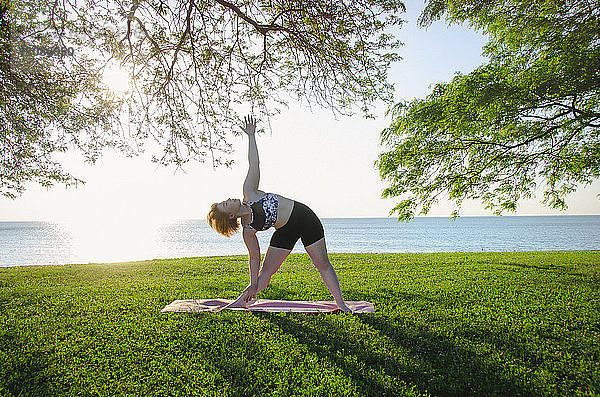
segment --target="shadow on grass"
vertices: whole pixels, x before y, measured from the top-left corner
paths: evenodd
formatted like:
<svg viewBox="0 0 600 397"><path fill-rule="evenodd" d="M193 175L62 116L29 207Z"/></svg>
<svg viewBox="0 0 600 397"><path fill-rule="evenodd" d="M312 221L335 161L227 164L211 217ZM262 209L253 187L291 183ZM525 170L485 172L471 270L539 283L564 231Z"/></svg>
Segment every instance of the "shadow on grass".
<svg viewBox="0 0 600 397"><path fill-rule="evenodd" d="M314 353L322 360L330 362L343 371L348 378L352 379L359 392L366 395L394 395L393 390L390 386L369 376L369 368L383 366L388 367L394 363L352 342L342 330L331 325L324 321L328 314L298 314L276 315L256 312L256 316L277 326L282 332L292 336L302 345ZM393 373L405 374L407 369L398 367ZM359 360L351 360L352 356L356 356Z"/></svg>
<svg viewBox="0 0 600 397"><path fill-rule="evenodd" d="M0 350L3 350L14 357L10 362L3 362L1 371L2 379L0 382L0 393L8 391L12 395L18 396L23 395L48 396L54 395L55 391L51 382L51 376L48 372L48 364L45 353L39 352L28 352L24 354L20 354L9 351L22 344L12 335L9 333L3 335L0 339Z"/></svg>
<svg viewBox="0 0 600 397"><path fill-rule="evenodd" d="M217 381L210 388L220 388L236 395L260 395L263 391L268 391L270 386L255 375L257 363L266 353L257 341L249 335L241 335L243 328L244 320L239 318L240 313L227 313L222 315L211 313L196 313L179 316L186 322L178 327L177 331L172 333L171 337L176 338L178 342L177 347L171 353L176 357L196 356L210 365L212 374L218 373L217 377L223 379L224 382ZM197 329L202 329L211 336L207 338L199 338L196 332Z"/></svg>
<svg viewBox="0 0 600 397"><path fill-rule="evenodd" d="M423 377L415 377L409 380L418 385L421 390L425 388L434 393L440 395L535 395L534 391L529 389L517 378L507 373L501 366L485 361L473 351L460 345L449 339L414 323L408 322L392 322L384 317L368 316L361 316L359 321L379 331L380 335L385 335L396 345L408 351L410 355L429 364L427 373L433 375L430 379L423 383Z"/></svg>
<svg viewBox="0 0 600 397"><path fill-rule="evenodd" d="M478 394L529 395L534 393L500 368L484 362L473 352L454 343L450 340L415 324L407 322L395 324L386 318L371 314L354 315L358 322L377 332L382 338L373 338L357 335L355 326L345 329L328 320L327 315L291 315L283 316L256 312L257 316L276 325L281 331L292 336L322 359L331 361L355 382L360 392L366 395L393 395L409 391L413 385L421 394L427 392L439 395L474 395Z"/></svg>

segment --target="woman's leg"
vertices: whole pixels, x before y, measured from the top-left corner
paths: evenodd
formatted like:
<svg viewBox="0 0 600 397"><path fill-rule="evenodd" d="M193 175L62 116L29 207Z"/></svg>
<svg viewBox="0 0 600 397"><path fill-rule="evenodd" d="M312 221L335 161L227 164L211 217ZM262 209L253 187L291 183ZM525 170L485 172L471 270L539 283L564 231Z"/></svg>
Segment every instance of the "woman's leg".
<svg viewBox="0 0 600 397"><path fill-rule="evenodd" d="M291 251L290 250L269 246L258 277L258 283L257 294L266 288L270 281L271 277L279 268ZM245 301L247 294L247 289L245 289L233 302L225 306L213 311L220 311L226 308L245 307L250 303Z"/></svg>
<svg viewBox="0 0 600 397"><path fill-rule="evenodd" d="M258 286L257 293L265 289L268 285L272 276L280 267L283 262L287 257L290 254L291 250L269 246L262 265L258 278Z"/></svg>
<svg viewBox="0 0 600 397"><path fill-rule="evenodd" d="M335 271L329 260L326 248L325 239L324 237L305 248L314 265L319 271L322 279L333 296L339 308L344 311L351 311L346 305L343 299L339 283L339 280Z"/></svg>

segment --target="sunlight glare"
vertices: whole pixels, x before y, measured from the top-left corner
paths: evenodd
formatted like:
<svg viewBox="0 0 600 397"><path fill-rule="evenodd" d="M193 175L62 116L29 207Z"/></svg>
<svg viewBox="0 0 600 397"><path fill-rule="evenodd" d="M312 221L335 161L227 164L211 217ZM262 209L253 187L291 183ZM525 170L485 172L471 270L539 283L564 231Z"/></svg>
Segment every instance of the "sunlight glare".
<svg viewBox="0 0 600 397"><path fill-rule="evenodd" d="M77 258L75 260L80 263L84 263L92 261L110 262L146 259L153 259L156 253L159 234L159 223L137 219L120 219L116 218L102 219L98 217L92 217L85 220L68 222L62 225L70 235Z"/></svg>
<svg viewBox="0 0 600 397"><path fill-rule="evenodd" d="M110 64L105 68L103 76L103 83L105 84L109 91L118 96L123 96L127 95L130 91L130 80L128 71L124 68L118 65Z"/></svg>

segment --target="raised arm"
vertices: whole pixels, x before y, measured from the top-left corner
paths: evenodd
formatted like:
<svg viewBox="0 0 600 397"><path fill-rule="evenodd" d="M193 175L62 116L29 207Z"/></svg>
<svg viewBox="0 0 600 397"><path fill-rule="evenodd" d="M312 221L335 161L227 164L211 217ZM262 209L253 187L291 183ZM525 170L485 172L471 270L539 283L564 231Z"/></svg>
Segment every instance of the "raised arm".
<svg viewBox="0 0 600 397"><path fill-rule="evenodd" d="M251 116L245 116L245 125L242 129L248 136L249 142L248 155L249 167L243 188L244 196L253 198L257 195L260 177L259 156L255 136L255 132L256 124L255 119Z"/></svg>

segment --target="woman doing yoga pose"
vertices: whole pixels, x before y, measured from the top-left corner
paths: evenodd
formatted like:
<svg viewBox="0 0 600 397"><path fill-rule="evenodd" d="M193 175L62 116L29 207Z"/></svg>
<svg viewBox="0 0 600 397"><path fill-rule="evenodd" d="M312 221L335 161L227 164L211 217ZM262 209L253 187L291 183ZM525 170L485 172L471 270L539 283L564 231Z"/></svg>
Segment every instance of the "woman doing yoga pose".
<svg viewBox="0 0 600 397"><path fill-rule="evenodd" d="M256 123L253 117L246 116L243 131L247 134L249 141L249 150L248 154L249 168L243 187L244 200L230 199L212 205L207 217L209 225L221 234L229 237L239 230L239 218L243 227L242 235L249 252L250 284L235 301L223 308L244 307L261 291L267 287L272 276L290 253L298 239L300 238L309 256L335 300L339 309L345 312L350 312L343 299L337 275L329 260L326 248L323 227L319 219L311 209L305 205L277 194L267 193L258 189L260 175L258 151L255 136ZM272 227L276 228L260 269L261 257L260 248L256 233Z"/></svg>

